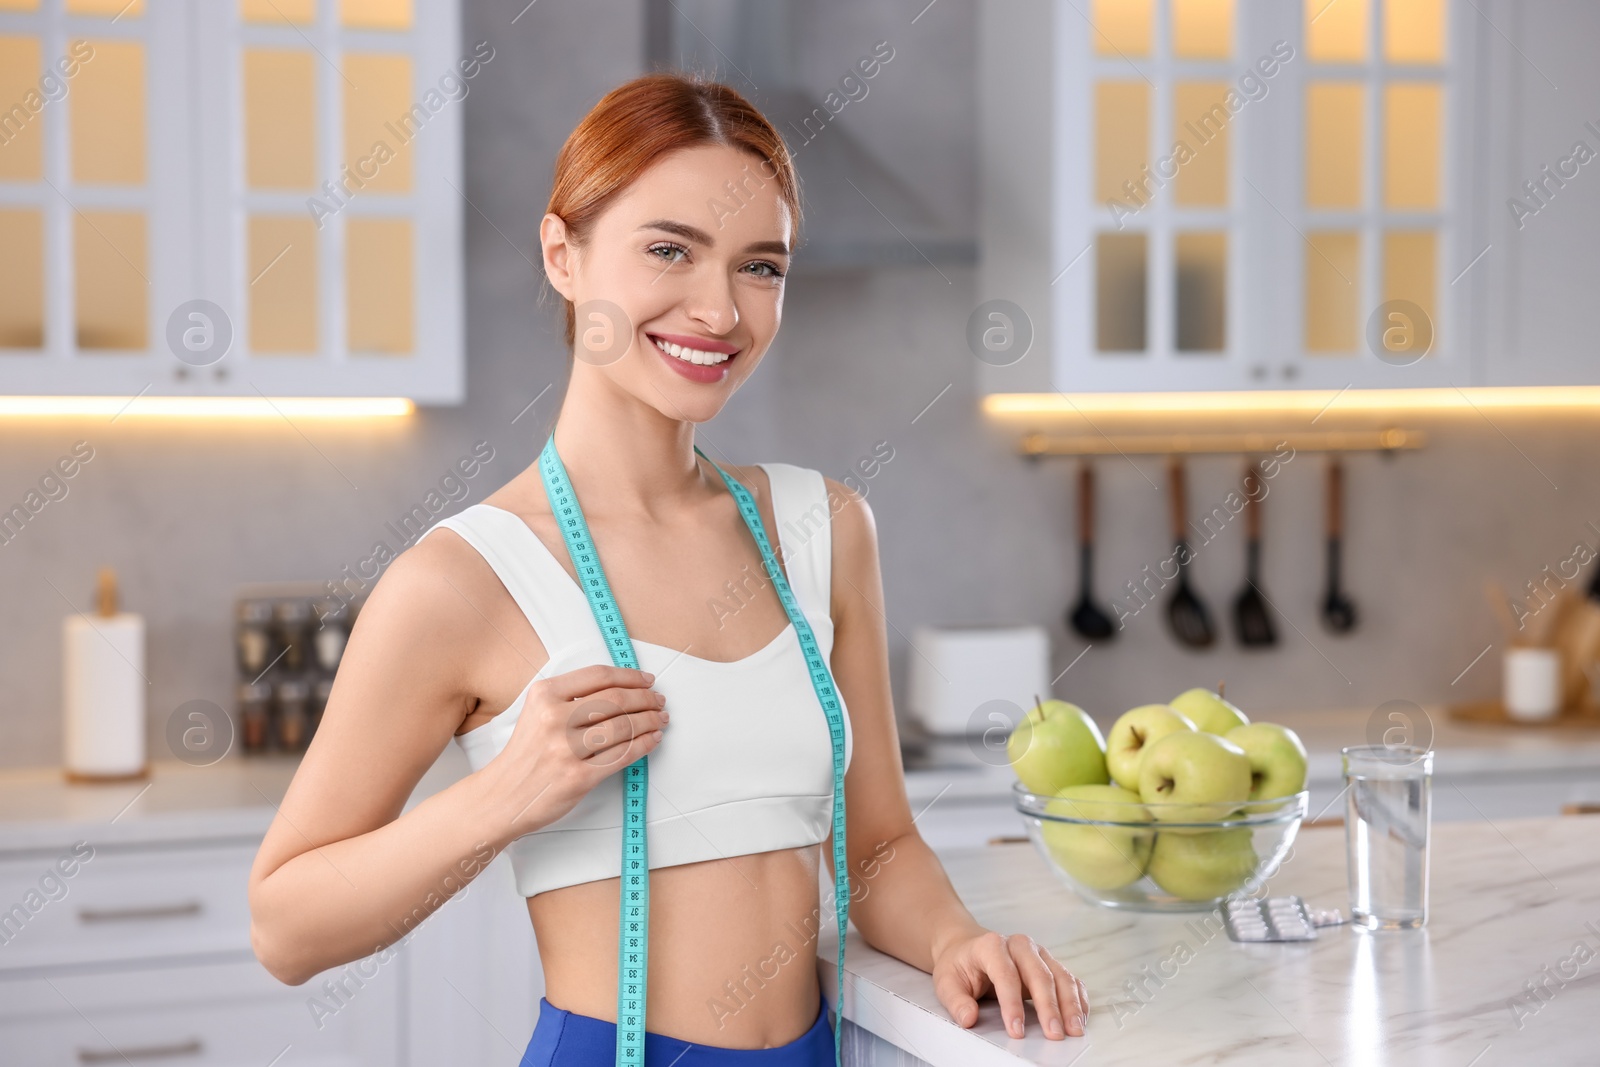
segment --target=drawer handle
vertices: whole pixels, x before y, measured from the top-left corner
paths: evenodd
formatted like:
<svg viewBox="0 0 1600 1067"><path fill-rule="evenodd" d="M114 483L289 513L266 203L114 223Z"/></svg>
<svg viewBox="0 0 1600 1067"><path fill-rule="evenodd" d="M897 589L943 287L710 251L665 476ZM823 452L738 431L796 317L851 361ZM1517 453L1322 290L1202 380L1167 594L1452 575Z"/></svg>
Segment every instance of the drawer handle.
<svg viewBox="0 0 1600 1067"><path fill-rule="evenodd" d="M203 908L201 901L190 901L177 904L115 909L102 909L80 908L78 914L80 921L86 923L138 921L196 916L202 912Z"/></svg>
<svg viewBox="0 0 1600 1067"><path fill-rule="evenodd" d="M183 1042L165 1045L136 1047L109 1050L79 1049L77 1055L80 1064L114 1063L138 1059L158 1059L200 1055L203 1051L203 1044L199 1039L193 1038Z"/></svg>

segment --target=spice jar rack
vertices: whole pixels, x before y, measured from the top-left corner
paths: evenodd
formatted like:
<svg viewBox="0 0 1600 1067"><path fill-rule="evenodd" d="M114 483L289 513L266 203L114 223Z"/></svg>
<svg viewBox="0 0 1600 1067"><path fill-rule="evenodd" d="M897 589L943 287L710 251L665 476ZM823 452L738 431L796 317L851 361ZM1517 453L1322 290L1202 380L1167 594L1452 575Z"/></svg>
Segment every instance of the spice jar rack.
<svg viewBox="0 0 1600 1067"><path fill-rule="evenodd" d="M238 675L236 694L241 749L246 755L304 751L321 720L348 637L364 600L345 601L328 595L325 587L309 583L272 583L241 587L235 599L235 664Z"/></svg>

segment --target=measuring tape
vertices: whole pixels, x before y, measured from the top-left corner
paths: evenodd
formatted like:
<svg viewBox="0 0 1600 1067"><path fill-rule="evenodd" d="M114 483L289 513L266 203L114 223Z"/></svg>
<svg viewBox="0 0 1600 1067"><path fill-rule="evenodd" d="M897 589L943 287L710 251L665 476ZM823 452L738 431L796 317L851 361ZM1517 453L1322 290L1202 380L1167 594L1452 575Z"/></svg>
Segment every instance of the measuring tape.
<svg viewBox="0 0 1600 1067"><path fill-rule="evenodd" d="M644 1067L648 942L648 874L646 816L648 757L641 757L623 771L623 811L618 964L617 1067ZM842 1001L849 894L844 793L845 741L842 704L816 638L774 556L757 505L748 491L714 463L760 550L767 573L798 636L816 694L826 717L832 748L833 790L832 821L835 905L838 937L836 999ZM614 665L639 669L634 649L606 579L578 501L556 449L552 433L540 454L540 471L551 507ZM840 1063L843 1011L836 1006L834 1031L835 1063ZM712 463L696 445L696 454Z"/></svg>

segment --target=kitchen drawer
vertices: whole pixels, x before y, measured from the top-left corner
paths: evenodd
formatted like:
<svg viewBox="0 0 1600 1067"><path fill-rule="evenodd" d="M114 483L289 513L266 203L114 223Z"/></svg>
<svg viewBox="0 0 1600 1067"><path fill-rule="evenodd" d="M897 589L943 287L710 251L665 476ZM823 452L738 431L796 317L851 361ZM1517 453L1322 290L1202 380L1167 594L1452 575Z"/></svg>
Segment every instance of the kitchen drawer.
<svg viewBox="0 0 1600 1067"><path fill-rule="evenodd" d="M270 1064L325 1067L388 1067L398 1062L398 1009L402 964L398 957L380 965L375 957L350 967L362 979L329 972L298 988L279 984L254 961L54 975L48 978L0 977L0 1060L8 1067L91 1067L96 1064L162 1067L266 1067ZM343 977L345 992L336 1006L321 985L325 979ZM307 1002L313 996L336 1010L313 1013Z"/></svg>
<svg viewBox="0 0 1600 1067"><path fill-rule="evenodd" d="M17 969L250 950L247 886L249 870L257 848L253 842L177 848L135 849L95 848L86 860L79 858L72 877L60 875L57 860L74 858L69 851L0 861L0 974Z"/></svg>

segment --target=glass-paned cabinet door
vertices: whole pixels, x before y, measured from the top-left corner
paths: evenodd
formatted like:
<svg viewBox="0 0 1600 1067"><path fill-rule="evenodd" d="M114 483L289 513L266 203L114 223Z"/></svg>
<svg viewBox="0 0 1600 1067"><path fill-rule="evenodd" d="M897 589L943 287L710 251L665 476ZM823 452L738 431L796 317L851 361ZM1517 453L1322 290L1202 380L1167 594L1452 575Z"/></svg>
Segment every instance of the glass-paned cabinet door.
<svg viewBox="0 0 1600 1067"><path fill-rule="evenodd" d="M0 394L136 392L155 383L170 370L171 357L160 358L162 312L188 290L187 251L194 232L192 181L184 130L164 117L173 110L183 111L190 91L184 5L150 0L0 0Z"/></svg>
<svg viewBox="0 0 1600 1067"><path fill-rule="evenodd" d="M0 0L0 100L40 98L39 108L12 112L0 149L0 393L319 396L405 396L424 402L457 402L462 395L460 130L463 102L493 49L460 50L455 0Z"/></svg>
<svg viewBox="0 0 1600 1067"><path fill-rule="evenodd" d="M1262 377L1289 377L1310 386L1394 387L1475 384L1465 313L1473 283L1466 275L1488 240L1465 205L1474 169L1465 68L1471 61L1476 20L1449 0L1299 0L1276 13L1278 33L1294 34L1300 56L1286 83L1298 96L1296 112L1262 165L1273 196L1283 206L1286 225L1267 241L1267 254L1290 266L1291 289L1280 303L1282 346L1259 360Z"/></svg>
<svg viewBox="0 0 1600 1067"><path fill-rule="evenodd" d="M200 21L209 64L222 91L200 108L207 142L227 146L201 160L209 238L202 249L209 298L226 307L236 330L235 351L239 372L265 395L409 396L419 400L459 400L462 390L460 133L465 99L493 49L461 49L455 0L215 0Z"/></svg>
<svg viewBox="0 0 1600 1067"><path fill-rule="evenodd" d="M1253 136L1240 112L1251 102L1238 83L1244 37L1234 0L1093 0L1078 17L1069 10L1057 10L1055 84L1057 121L1055 265L1050 290L1056 339L1056 381L1062 390L1176 390L1243 387L1243 356L1253 328L1247 315L1245 252L1249 245L1248 176L1240 165Z"/></svg>
<svg viewBox="0 0 1600 1067"><path fill-rule="evenodd" d="M1483 243L1463 208L1472 169L1463 74L1475 31L1452 0L1095 0L1055 8L1053 229L1049 284L1056 386L1065 391L1171 391L1472 384L1461 314L1469 286L1455 286Z"/></svg>

